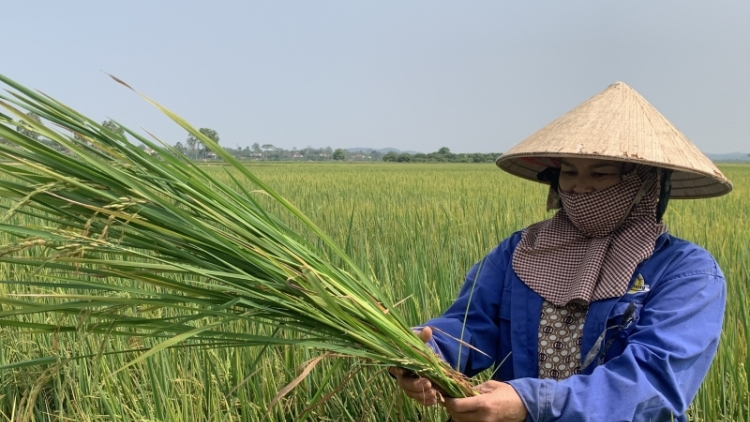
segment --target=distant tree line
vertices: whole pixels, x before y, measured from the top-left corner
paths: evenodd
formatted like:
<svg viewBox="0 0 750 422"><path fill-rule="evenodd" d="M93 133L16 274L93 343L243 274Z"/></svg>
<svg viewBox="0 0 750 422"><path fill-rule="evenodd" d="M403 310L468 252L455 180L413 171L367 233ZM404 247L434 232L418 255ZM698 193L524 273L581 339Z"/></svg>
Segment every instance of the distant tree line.
<svg viewBox="0 0 750 422"><path fill-rule="evenodd" d="M389 152L383 156L383 161L390 162L403 162L407 163L412 162L416 163L433 162L446 162L469 163L489 163L494 162L502 153L452 153L448 147L441 147L438 151L429 153L416 153L414 154Z"/></svg>
<svg viewBox="0 0 750 422"><path fill-rule="evenodd" d="M314 148L309 146L301 149L296 148L288 149L277 147L272 144L263 144L255 143L251 146L242 147L238 146L236 148L224 147L226 151L233 155L236 158L242 160L265 161L380 161L383 155L377 152L369 153L350 152L343 149L333 149L329 147ZM216 158L210 154L204 155L199 154L197 158L202 159L209 159ZM185 155L190 157L190 153Z"/></svg>
<svg viewBox="0 0 750 422"><path fill-rule="evenodd" d="M17 131L22 134L46 145L53 147L57 144L41 136L29 128L29 126L25 121L19 120L15 122ZM25 114L29 119L37 122L41 122L40 116L32 112ZM10 144L10 141L0 137L0 143L6 144ZM9 117L5 116L6 121L12 121Z"/></svg>
<svg viewBox="0 0 750 422"><path fill-rule="evenodd" d="M390 152L384 154L376 150L366 151L350 151L342 149L334 149L330 147L318 148L308 147L300 149L295 148L287 149L277 147L272 144L261 144L257 142L249 146L232 148L224 146L225 150L239 160L272 161L351 161L374 162L380 161L391 162L446 162L479 163L494 162L501 153L452 153L448 147L442 147L437 152L413 154ZM184 142L177 142L174 146L175 151L192 160L210 161L218 159L217 155L213 152L196 137L190 133ZM24 121L16 121L17 131L44 144L57 149L63 148L58 144L41 136L29 129ZM125 130L113 120L106 120L101 123L102 127L120 136L125 136ZM200 128L199 132L218 144L221 138L217 131L209 128ZM40 121L39 116L33 113L28 113L28 117L33 120ZM141 149L151 152L146 146L141 144ZM0 143L7 143L7 140L0 138ZM79 139L83 139L77 134L72 135Z"/></svg>
<svg viewBox="0 0 750 422"><path fill-rule="evenodd" d="M17 132L27 137L35 140L51 148L61 151L67 151L64 147L56 142L46 138L35 131L25 121L18 119L20 120L15 121ZM125 136L125 130L115 122L111 120L104 120L101 125L106 129L120 136ZM32 112L26 113L27 119L42 123L40 116ZM72 137L80 141L85 141L85 138L81 135L73 132ZM7 144L12 143L8 140L0 137L0 143Z"/></svg>

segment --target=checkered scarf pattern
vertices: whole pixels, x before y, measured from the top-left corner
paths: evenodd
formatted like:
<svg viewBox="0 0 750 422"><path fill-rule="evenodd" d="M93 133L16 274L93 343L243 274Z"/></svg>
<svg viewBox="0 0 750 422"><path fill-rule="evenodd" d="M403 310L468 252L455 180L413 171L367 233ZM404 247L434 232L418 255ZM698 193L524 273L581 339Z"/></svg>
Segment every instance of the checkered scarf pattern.
<svg viewBox="0 0 750 422"><path fill-rule="evenodd" d="M626 175L620 183L609 188L587 194L559 193L563 207L552 218L530 226L525 230L512 258L512 267L521 280L530 288L555 305L563 306L575 299L589 303L598 300L621 296L625 293L636 266L653 254L656 238L666 231L666 226L655 221L658 198L658 183L654 184L645 194L639 203L633 207L623 223L617 227L647 178L656 176L645 167L639 166L636 170Z"/></svg>

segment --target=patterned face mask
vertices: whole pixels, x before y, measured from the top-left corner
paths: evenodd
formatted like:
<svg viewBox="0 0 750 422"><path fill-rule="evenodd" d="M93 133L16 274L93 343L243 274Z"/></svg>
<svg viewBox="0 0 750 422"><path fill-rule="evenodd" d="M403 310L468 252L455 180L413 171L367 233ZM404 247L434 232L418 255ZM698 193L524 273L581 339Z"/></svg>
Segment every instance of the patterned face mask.
<svg viewBox="0 0 750 422"><path fill-rule="evenodd" d="M522 281L549 302L562 307L573 300L580 300L586 303L602 299L621 296L625 293L636 266L653 253L656 238L666 231L666 226L656 222L656 208L658 197L655 174L650 171L648 167L638 166L637 170L625 176L621 182L609 188L587 194L559 193L563 207L550 219L530 226L525 230L513 256L512 267Z"/></svg>
<svg viewBox="0 0 750 422"><path fill-rule="evenodd" d="M624 176L622 181L611 187L590 193L581 194L559 191L562 207L568 218L578 229L581 233L588 237L599 238L607 235L614 231L630 210L634 199L643 184L638 172L634 171Z"/></svg>

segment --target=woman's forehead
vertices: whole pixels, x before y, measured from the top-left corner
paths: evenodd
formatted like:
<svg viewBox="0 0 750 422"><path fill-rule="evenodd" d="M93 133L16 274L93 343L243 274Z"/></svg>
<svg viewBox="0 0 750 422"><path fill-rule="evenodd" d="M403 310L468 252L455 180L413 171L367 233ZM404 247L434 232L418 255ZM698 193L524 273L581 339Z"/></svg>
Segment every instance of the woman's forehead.
<svg viewBox="0 0 750 422"><path fill-rule="evenodd" d="M570 167L581 168L591 168L614 167L620 169L624 163L616 161L609 160L605 160L586 158L563 158L561 161L561 165Z"/></svg>

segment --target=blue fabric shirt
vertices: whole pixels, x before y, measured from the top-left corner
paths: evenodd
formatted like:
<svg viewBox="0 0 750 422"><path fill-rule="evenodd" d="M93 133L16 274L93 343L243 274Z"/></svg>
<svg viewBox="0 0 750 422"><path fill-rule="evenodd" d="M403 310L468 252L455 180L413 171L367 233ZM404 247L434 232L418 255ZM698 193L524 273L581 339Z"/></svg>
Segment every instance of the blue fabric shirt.
<svg viewBox="0 0 750 422"><path fill-rule="evenodd" d="M592 351L596 358L582 373L560 381L538 378L538 329L543 298L526 286L511 268L512 254L521 237L518 231L499 245L469 271L458 298L443 315L424 324L436 328L431 346L449 363L470 377L495 365L494 379L508 382L517 391L529 411L528 421L687 421L685 413L708 370L717 349L725 306L726 290L723 274L710 254L695 244L664 234L657 239L654 254L636 268L625 296L592 302L585 321L582 340L582 360ZM459 338L473 347L458 344ZM597 342L604 332L603 341Z"/></svg>

